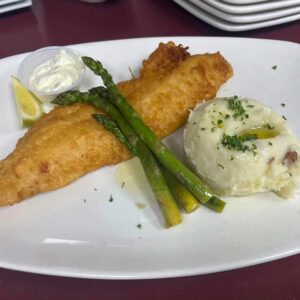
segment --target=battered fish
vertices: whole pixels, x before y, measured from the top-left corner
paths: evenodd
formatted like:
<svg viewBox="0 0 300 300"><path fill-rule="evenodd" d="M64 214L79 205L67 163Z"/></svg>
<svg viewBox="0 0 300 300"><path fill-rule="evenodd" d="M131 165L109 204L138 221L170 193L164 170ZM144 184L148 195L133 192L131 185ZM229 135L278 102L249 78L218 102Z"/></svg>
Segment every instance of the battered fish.
<svg viewBox="0 0 300 300"><path fill-rule="evenodd" d="M0 162L0 206L10 205L39 193L56 189L66 185L83 175L104 166L118 163L129 158L130 154L124 145L91 118L91 114L101 111L88 104L76 104L56 108L48 114L44 115L18 142L15 150ZM189 110L201 101L214 97L219 88L233 73L230 65L219 53L198 55L191 56L183 46L176 46L172 41L158 47L143 64L139 78L119 83L118 87L131 104L144 120L160 137L164 137L183 125L187 118Z"/></svg>

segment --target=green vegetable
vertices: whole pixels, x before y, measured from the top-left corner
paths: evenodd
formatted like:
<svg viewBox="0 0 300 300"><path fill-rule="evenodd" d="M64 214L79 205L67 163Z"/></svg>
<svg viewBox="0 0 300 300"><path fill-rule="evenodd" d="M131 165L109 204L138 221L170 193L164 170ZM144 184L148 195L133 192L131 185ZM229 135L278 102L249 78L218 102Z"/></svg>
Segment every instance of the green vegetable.
<svg viewBox="0 0 300 300"><path fill-rule="evenodd" d="M87 102L91 103L105 111L115 122L105 116L99 115L93 115L93 117L105 127L109 131L115 135L128 147L131 152L139 158L143 167L146 176L157 200L165 220L166 227L174 226L182 222L180 211L175 200L172 195L152 154L146 146L137 136L131 127L124 119L118 110L109 102L100 97L95 93L82 93L78 91L70 91L61 94L52 102L61 105L83 102ZM98 88L102 93L106 93L106 89Z"/></svg>
<svg viewBox="0 0 300 300"><path fill-rule="evenodd" d="M195 210L199 207L199 203L195 197L187 190L162 166L159 167L167 184L177 202L185 211L185 212L189 213ZM141 158L141 155L145 155L146 153L140 151L130 144L119 128L116 123L106 117L101 115L97 114L93 115L94 119L103 125L106 129L114 134L120 141L124 143L133 154L139 157L141 161L145 158ZM148 149L148 155L153 155ZM144 168L145 172L149 169ZM140 141L141 145L144 142Z"/></svg>
<svg viewBox="0 0 300 300"><path fill-rule="evenodd" d="M193 193L195 197L203 203L205 203L214 197L213 193L208 186L206 186L198 176L197 176L175 157L173 153L163 144L127 102L123 95L118 90L111 76L106 69L102 65L100 61L96 61L89 57L81 57L86 66L90 68L95 74L101 76L101 77L109 95L109 99L121 112L127 121L133 128L142 141L149 147L158 159L186 188Z"/></svg>
<svg viewBox="0 0 300 300"><path fill-rule="evenodd" d="M123 131L119 128L115 122L105 116L98 114L93 115L95 120L103 125L106 129L114 134L119 140L125 144L132 153L138 157L141 163L148 181L157 200L165 220L166 227L174 226L182 222L180 211L172 195L156 162L152 154L140 139L136 136L134 132L127 124L125 120L119 119L123 117L115 110L113 117L116 118ZM106 109L106 112L110 111L115 108ZM107 105L111 106L108 102Z"/></svg>
<svg viewBox="0 0 300 300"><path fill-rule="evenodd" d="M179 206L183 208L186 213L190 213L197 209L200 206L199 203L195 197L171 174L162 165L161 169L163 173L165 179L171 191Z"/></svg>
<svg viewBox="0 0 300 300"><path fill-rule="evenodd" d="M119 128L115 122L105 116L97 114L93 115L95 120L103 125L106 129L114 134L119 140L125 144L132 153L138 157L142 165L147 178L159 204L166 221L166 227L174 226L182 222L179 209L166 184L163 176L152 154L140 139L135 134L133 130L127 125L126 121L121 119L122 117L116 110L113 117L116 118L123 131ZM106 112L110 111L107 108Z"/></svg>
<svg viewBox="0 0 300 300"><path fill-rule="evenodd" d="M107 90L102 87L92 88L89 93L82 93L78 91L70 91L60 94L56 99L51 102L59 105L64 105L82 102L89 102L102 109L110 115L115 114L114 117L120 120L123 119L123 123L120 127L124 128L126 126L127 130L129 126L131 132L136 136L131 138L132 141L138 138L135 134L132 129L124 119L117 109L108 101L107 101L102 98L107 96ZM217 212L221 212L224 208L226 203L218 198L212 197L209 201L205 203L205 207L206 206ZM127 139L120 140L128 146L126 147L131 147ZM111 127L111 131L116 126L121 134L121 131L119 127L115 125ZM108 131L109 129L108 125L107 127Z"/></svg>

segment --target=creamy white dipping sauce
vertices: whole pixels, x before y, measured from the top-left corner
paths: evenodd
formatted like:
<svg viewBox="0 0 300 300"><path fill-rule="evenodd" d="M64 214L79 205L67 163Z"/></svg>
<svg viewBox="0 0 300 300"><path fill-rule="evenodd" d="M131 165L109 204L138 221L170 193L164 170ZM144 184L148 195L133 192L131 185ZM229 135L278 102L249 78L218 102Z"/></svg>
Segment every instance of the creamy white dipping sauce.
<svg viewBox="0 0 300 300"><path fill-rule="evenodd" d="M51 59L44 62L34 69L29 79L29 84L31 89L38 93L52 93L59 92L66 89L71 86L77 81L84 71L84 65L80 58L76 59L65 51L66 50L61 50L56 56Z"/></svg>
<svg viewBox="0 0 300 300"><path fill-rule="evenodd" d="M292 133L285 120L274 112L268 107L259 102L249 99L239 99L235 97L216 99L198 106L190 115L184 134L184 146L187 157L197 173L220 195L246 195L258 192L273 191L284 197L290 197L293 193L295 186L295 178L300 174L300 164L298 155L300 154L300 143Z"/></svg>

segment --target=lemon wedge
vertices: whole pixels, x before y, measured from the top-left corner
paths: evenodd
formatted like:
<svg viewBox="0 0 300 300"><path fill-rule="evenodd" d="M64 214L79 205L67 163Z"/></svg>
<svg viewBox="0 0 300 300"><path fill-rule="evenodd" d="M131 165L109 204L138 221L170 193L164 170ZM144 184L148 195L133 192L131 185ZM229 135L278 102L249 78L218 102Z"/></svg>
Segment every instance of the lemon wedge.
<svg viewBox="0 0 300 300"><path fill-rule="evenodd" d="M31 92L23 86L17 78L12 76L14 94L18 112L18 114L22 127L28 127L30 126L41 117L42 113L42 111L41 106L37 97Z"/></svg>

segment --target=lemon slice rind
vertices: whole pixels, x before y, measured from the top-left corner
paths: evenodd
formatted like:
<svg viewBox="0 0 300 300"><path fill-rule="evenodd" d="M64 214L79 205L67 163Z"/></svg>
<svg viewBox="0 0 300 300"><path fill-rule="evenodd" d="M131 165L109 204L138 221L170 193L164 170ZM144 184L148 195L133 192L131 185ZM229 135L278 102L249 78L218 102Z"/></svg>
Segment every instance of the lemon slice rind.
<svg viewBox="0 0 300 300"><path fill-rule="evenodd" d="M41 117L42 113L42 111L40 103L37 97L30 91L24 87L21 83L18 78L12 76L13 84L14 96L17 108L18 116L22 127L29 127Z"/></svg>

